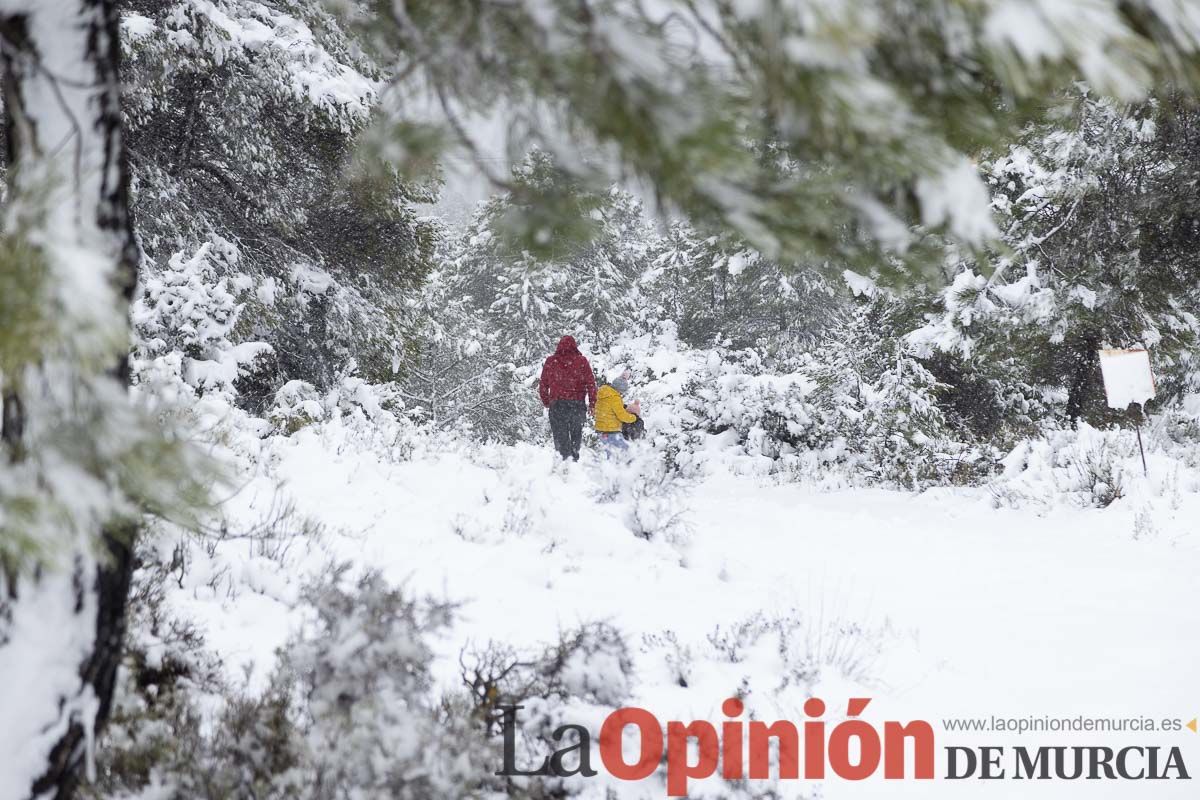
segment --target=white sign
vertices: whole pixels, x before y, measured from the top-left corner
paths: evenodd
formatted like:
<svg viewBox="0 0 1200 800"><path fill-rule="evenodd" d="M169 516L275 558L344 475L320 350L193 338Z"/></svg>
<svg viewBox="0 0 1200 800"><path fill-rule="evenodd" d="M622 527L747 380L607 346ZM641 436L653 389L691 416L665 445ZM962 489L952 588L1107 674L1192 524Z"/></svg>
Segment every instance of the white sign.
<svg viewBox="0 0 1200 800"><path fill-rule="evenodd" d="M1143 349L1107 349L1099 351L1100 363L1109 408L1125 410L1131 402L1141 405L1156 395L1154 380L1147 351Z"/></svg>

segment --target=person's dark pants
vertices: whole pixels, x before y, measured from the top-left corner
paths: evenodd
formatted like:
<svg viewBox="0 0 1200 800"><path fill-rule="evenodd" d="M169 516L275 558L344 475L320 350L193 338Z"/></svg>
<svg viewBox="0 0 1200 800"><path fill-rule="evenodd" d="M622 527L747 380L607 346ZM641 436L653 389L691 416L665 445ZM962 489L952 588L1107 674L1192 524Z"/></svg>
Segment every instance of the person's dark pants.
<svg viewBox="0 0 1200 800"><path fill-rule="evenodd" d="M581 400L556 400L549 406L549 422L556 450L565 459L578 460L582 441L582 430L586 417L586 403Z"/></svg>

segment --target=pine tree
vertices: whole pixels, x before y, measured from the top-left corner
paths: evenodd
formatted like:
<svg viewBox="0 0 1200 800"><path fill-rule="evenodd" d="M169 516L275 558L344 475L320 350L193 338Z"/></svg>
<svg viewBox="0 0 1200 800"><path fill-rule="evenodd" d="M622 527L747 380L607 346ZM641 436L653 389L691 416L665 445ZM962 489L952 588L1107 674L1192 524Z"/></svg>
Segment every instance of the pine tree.
<svg viewBox="0 0 1200 800"><path fill-rule="evenodd" d="M985 190L970 159L1041 113L1046 98L1084 78L1094 91L1131 101L1165 80L1192 82L1196 77L1200 22L1176 3L1100 1L1080 15L1060 13L1053 4L1034 4L1021 13L1003 0L885 0L801 3L712 0L524 0L483 4L468 0L359 4L343 0L342 8L384 62L393 64L405 90L429 91L439 109L442 129L477 156L467 123L473 114L489 115L508 123L507 153L540 144L579 177L594 174L581 156L600 153L623 173L647 180L667 207L681 210L697 225L735 231L764 255L895 273L894 264L937 265L929 256L949 244L977 248L996 236ZM411 124L400 141L417 139ZM426 123L420 140L434 140Z"/></svg>
<svg viewBox="0 0 1200 800"><path fill-rule="evenodd" d="M994 190L1006 247L1002 269L988 280L967 269L944 294L944 311L917 337L922 343L956 351L976 362L1006 363L1010 382L1044 386L1062 397L1061 411L1068 419L1111 420L1101 382L1097 350L1108 347L1146 347L1159 377L1159 403L1199 386L1193 350L1200 332L1200 259L1195 250L1200 199L1200 113L1193 101L1173 94L1129 107L1085 93L1068 105L1061 120L1031 128L1022 140L989 162L985 170Z"/></svg>
<svg viewBox="0 0 1200 800"><path fill-rule="evenodd" d="M529 360L549 351L561 335L571 333L598 347L606 347L615 335L630 325L637 310L636 283L641 272L650 230L638 201L616 188L595 190L554 165L546 154L537 153L513 174L513 191L489 201L465 235L466 246L455 267L460 276L462 290L489 319L507 334L520 360Z"/></svg>
<svg viewBox="0 0 1200 800"><path fill-rule="evenodd" d="M507 438L528 436L541 411L533 385L542 362L562 335L573 334L585 348L597 353L608 349L622 333L634 330L647 314L640 281L652 240L652 227L638 200L615 186L595 191L555 166L545 154L538 153L515 171L512 191L488 201L462 235L447 243L444 268L434 274L424 293L423 309L427 319L420 352L405 368L402 383L406 397L439 426L472 422L478 431Z"/></svg>
<svg viewBox="0 0 1200 800"><path fill-rule="evenodd" d="M120 114L118 16L112 0L75 0L52 4L0 3L8 169L0 268L0 664L20 663L21 670L3 669L7 675L34 674L34 681L11 680L0 686L0 706L6 711L7 760L0 793L7 797L71 797L96 733L108 717L124 632L126 603L133 563L131 548L145 510L186 517L203 498L207 471L129 401L128 312L134 291L138 258L129 209L129 185Z"/></svg>
<svg viewBox="0 0 1200 800"><path fill-rule="evenodd" d="M134 208L150 271L164 270L180 253L187 259L215 235L237 248L236 264L215 274L253 287L241 317L240 335L272 346L272 368L239 394L256 411L286 380L301 379L327 390L350 370L377 381L391 380L415 324L410 300L431 267L436 228L420 219L413 205L433 199L435 181L410 181L375 157L364 133L378 103L383 72L357 48L343 27L315 1L283 0L266 5L246 0L222 0L209 4L173 0L159 3L129 2L124 30L129 57L123 74L128 90L125 107L134 182Z"/></svg>
<svg viewBox="0 0 1200 800"><path fill-rule="evenodd" d="M743 348L757 345L812 345L823 327L831 320L839 302L828 281L818 270L798 264L785 264L768 258L736 238L716 234L704 235L684 221L672 223L665 234L655 239L649 255L649 267L642 278L649 305L657 307L657 318L676 321L681 339L692 347L720 346Z"/></svg>

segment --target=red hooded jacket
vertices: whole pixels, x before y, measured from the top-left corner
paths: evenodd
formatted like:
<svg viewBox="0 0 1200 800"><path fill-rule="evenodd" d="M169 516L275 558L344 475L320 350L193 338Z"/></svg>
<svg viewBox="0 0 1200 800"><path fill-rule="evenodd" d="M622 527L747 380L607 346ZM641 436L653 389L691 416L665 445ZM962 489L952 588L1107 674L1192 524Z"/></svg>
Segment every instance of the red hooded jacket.
<svg viewBox="0 0 1200 800"><path fill-rule="evenodd" d="M555 354L546 359L540 377L538 390L541 401L546 408L556 400L587 400L589 409L594 409L597 389L594 374L588 361L580 352L573 337L568 335L563 337L558 343Z"/></svg>

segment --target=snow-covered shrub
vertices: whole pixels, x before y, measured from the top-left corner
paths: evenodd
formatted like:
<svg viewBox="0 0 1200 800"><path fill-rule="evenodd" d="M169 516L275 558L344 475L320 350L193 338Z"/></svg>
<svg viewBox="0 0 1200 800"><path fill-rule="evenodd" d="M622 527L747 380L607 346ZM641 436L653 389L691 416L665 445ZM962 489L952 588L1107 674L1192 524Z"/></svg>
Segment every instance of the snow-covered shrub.
<svg viewBox="0 0 1200 800"><path fill-rule="evenodd" d="M352 449L369 451L386 460L394 462L407 461L422 451L447 449L454 446L455 438L451 432L439 432L417 422L406 415L402 396L395 383L373 384L353 374L344 374L318 398L313 386L300 382L287 383L278 395L270 417L279 431L288 432L310 429L338 452Z"/></svg>
<svg viewBox="0 0 1200 800"><path fill-rule="evenodd" d="M447 624L450 610L446 605L411 601L372 572L353 577L346 566L336 566L316 578L302 594L300 610L309 615L306 626L281 649L276 669L265 689L253 692L229 686L216 675L217 662L205 653L202 640L186 624L153 622L164 608L152 592L134 619L138 626L114 720L102 749L98 780L87 788L88 797L175 797L190 800L222 800L251 797L266 800L338 800L382 797L421 800L436 797L473 797L490 779L498 760L485 741L486 731L438 700L430 671L433 655L427 639ZM172 562L156 570L151 580L171 580L177 565Z"/></svg>
<svg viewBox="0 0 1200 800"><path fill-rule="evenodd" d="M166 599L167 587L179 580L186 561L182 546L162 551L159 545L143 538L136 551L142 566L135 572L130 594L128 630L122 667L118 672L111 717L97 752L97 778L82 787L84 798L135 797L152 786L180 787L183 775L196 775L190 761L204 750L201 709L206 701L226 696L229 690L222 675L219 657L207 648L204 638L195 625L172 610Z"/></svg>
<svg viewBox="0 0 1200 800"><path fill-rule="evenodd" d="M1139 456L1134 432L1117 428L1097 429L1081 421L1077 428L1050 429L1041 437L1022 442L1003 460L1004 472L989 485L995 503L999 506L1020 507L1030 505L1048 506L1062 502L1081 507L1106 507L1124 495L1133 463Z"/></svg>
<svg viewBox="0 0 1200 800"><path fill-rule="evenodd" d="M352 374L344 375L326 397L326 402L331 412L344 417L349 417L360 423L369 423L384 418L395 399L394 388L388 384L372 384Z"/></svg>
<svg viewBox="0 0 1200 800"><path fill-rule="evenodd" d="M631 677L633 666L627 645L619 630L605 623L592 623L564 633L558 642L547 649L538 668L547 692L563 697L569 697L603 706L616 707L629 696L632 688Z"/></svg>
<svg viewBox="0 0 1200 800"><path fill-rule="evenodd" d="M384 797L417 800L433 797L471 797L480 767L470 756L473 744L465 725L458 730L432 697L433 682L429 670L433 654L425 640L448 623L449 606L414 602L386 583L379 574L367 572L354 580L345 566L335 568L306 591L305 598L316 618L282 650L278 678L293 692L301 712L296 723L302 747L300 764L293 772L296 796L320 800L349 797Z"/></svg>
<svg viewBox="0 0 1200 800"><path fill-rule="evenodd" d="M971 433L948 417L938 401L943 387L917 358L908 352L900 338L888 333L894 308L885 297L859 307L855 314L832 327L819 347L794 351L693 350L679 344L672 326L664 324L653 334L628 339L612 355L613 361L634 368L635 394L645 400L644 409L651 443L666 454L671 464L687 475L705 474L716 460L737 471L823 481L836 474L851 482L920 487L932 484L975 481L992 471L997 455L991 448L975 443Z"/></svg>
<svg viewBox="0 0 1200 800"><path fill-rule="evenodd" d="M626 452L610 457L603 456L596 469L593 496L600 502L615 502L623 505L625 523L635 535L645 539L663 539L672 543L681 543L686 537L688 529L685 496L691 482L673 466L666 454L634 442Z"/></svg>
<svg viewBox="0 0 1200 800"><path fill-rule="evenodd" d="M1125 477L1123 468L1112 452L1102 448L1088 450L1075 456L1071 463L1077 486L1084 490L1090 488L1092 501L1096 507L1103 508L1125 495Z"/></svg>
<svg viewBox="0 0 1200 800"><path fill-rule="evenodd" d="M642 470L637 474L628 491L630 505L627 517L627 523L636 536L646 539L662 538L673 543L680 543L687 535L686 507L683 500L684 494L683 483L679 475L668 468L661 460L656 458L651 463L649 469Z"/></svg>
<svg viewBox="0 0 1200 800"><path fill-rule="evenodd" d="M830 335L800 363L814 376L817 386L809 397L819 421L809 433L810 446L844 449L836 458L869 481L914 488L935 484L972 482L991 472L998 454L987 447L977 445L969 430L946 412L941 398L948 386L938 381L930 370L910 349L902 337L907 307L896 299L882 294L860 301L850 315L831 327Z"/></svg>
<svg viewBox="0 0 1200 800"><path fill-rule="evenodd" d="M505 644L491 643L480 651L466 652L460 658L462 677L471 705L467 716L477 721L494 741L499 735L504 706L521 705L516 728L517 763L535 763L545 757L546 743L554 740L552 733L564 724L583 724L594 731L607 714L625 704L633 690L633 661L626 642L618 630L604 623L591 623L563 633L558 640L540 653L521 655ZM516 776L503 778L503 784L495 786L507 797L547 800L575 795L585 787L579 776L530 778ZM564 740L558 746L567 748L572 742Z"/></svg>
<svg viewBox="0 0 1200 800"><path fill-rule="evenodd" d="M236 324L238 315L237 288L231 289L229 275L217 276L218 267L230 271L236 266L239 254L236 247L219 237L214 236L189 257L183 252L176 252L170 259L168 269L145 280L141 301L135 306L134 321L141 329L143 342L149 349L181 351L192 357L202 358L212 351L220 351L228 348L227 338Z"/></svg>
<svg viewBox="0 0 1200 800"><path fill-rule="evenodd" d="M260 695L244 696L228 690L214 719L206 719L199 708L191 707L175 710L164 703L155 705L154 716L140 719L141 727L134 730L136 737L122 740L130 720L120 716L114 721L118 729L102 756L98 781L82 786L82 796L99 800L115 798L185 798L189 800L216 800L253 797L274 800L304 796L294 778L302 753L290 716L292 712L287 695L272 690Z"/></svg>
<svg viewBox="0 0 1200 800"><path fill-rule="evenodd" d="M97 778L84 788L85 796L98 798L167 796L180 798L291 797L276 781L301 758L292 697L277 683L251 692L206 644L202 622L189 618L180 599L221 598L234 601L249 593L289 607L299 602L299 583L291 579L297 564L322 540L322 527L301 515L280 494L275 496L260 518L238 522L217 514L191 530L159 521L149 523L137 543L126 646L117 680L112 719L97 747Z"/></svg>
<svg viewBox="0 0 1200 800"><path fill-rule="evenodd" d="M275 393L274 400L268 412L267 418L278 432L284 435L290 435L307 426L325 419L325 410L319 394L314 386L304 381L293 380L287 382Z"/></svg>
<svg viewBox="0 0 1200 800"><path fill-rule="evenodd" d="M667 705L675 699L674 711L684 719L697 717L696 697L711 702L708 720L718 725L717 708L723 698L737 698L745 707L746 719L794 719L810 698L871 696L882 678L882 659L904 654L913 649L888 621L863 621L842 610L832 614L823 609L812 613L793 611L756 613L715 629L702 641L684 642L671 630L642 637L637 672L644 685L655 685L657 702ZM688 787L688 797L736 800L809 796L797 793L798 785L787 780L724 780L716 776ZM777 761L770 774L779 776Z"/></svg>
<svg viewBox="0 0 1200 800"><path fill-rule="evenodd" d="M807 693L831 671L839 678L866 686L877 679L877 663L893 633L887 624L873 626L839 617L815 618L794 610L789 614L767 615L760 612L726 628L717 628L707 638L717 657L732 663L742 663L768 657L776 663L770 674L778 677L778 683L770 688L777 692L796 686Z"/></svg>
<svg viewBox="0 0 1200 800"><path fill-rule="evenodd" d="M143 294L134 305L132 315L138 341L138 354L143 370L178 369L178 377L200 394L208 392L222 393L232 398L238 381L266 371L274 352L272 346L260 341L234 342L238 338L235 330L252 281L235 270L240 255L235 245L213 234L195 253L175 252L165 269L151 274L144 280Z"/></svg>
<svg viewBox="0 0 1200 800"><path fill-rule="evenodd" d="M1040 434L1043 425L1062 418L1067 396L1066 392L1029 382L1028 365L1015 356L963 356L957 353L920 349L909 343L914 353L920 356L921 362L943 387L939 393L939 403L946 414L978 440L1007 451L1023 439Z"/></svg>
<svg viewBox="0 0 1200 800"><path fill-rule="evenodd" d="M1170 448L1173 455L1188 466L1194 468L1200 467L1200 394L1192 393L1184 396L1180 402L1163 410L1155 424L1162 434L1164 445Z"/></svg>
<svg viewBox="0 0 1200 800"><path fill-rule="evenodd" d="M694 657L691 647L680 641L676 632L667 630L660 633L642 635L642 651L650 653L655 653L667 668L671 683L682 688L689 688L693 669Z"/></svg>
<svg viewBox="0 0 1200 800"><path fill-rule="evenodd" d="M274 506L260 522L244 530L233 530L223 521L189 532L167 524L155 524L137 541L137 564L130 596L128 632L122 667L118 673L112 718L97 749L97 778L82 788L85 798L148 797L212 798L258 796L287 796L281 791L272 795L277 779L295 764L300 756L288 697L272 689L257 694L238 690L216 652L210 650L198 625L182 613L172 594L231 597L250 591L264 591L284 600L287 591L270 578L273 570L285 571L293 543L316 541L318 531L302 522L288 506ZM236 543L236 558L224 546ZM243 544L251 544L248 557Z"/></svg>
<svg viewBox="0 0 1200 800"><path fill-rule="evenodd" d="M466 494L462 499L462 509L452 519L452 532L470 542L498 544L515 538L552 533L547 525L548 513L557 503L555 484L547 482L526 459L539 459L549 455L544 450L531 448L515 451L512 447L498 445L475 447L468 446L464 456L488 471L488 479L482 487ZM445 444L461 447L459 440L451 440ZM514 458L521 458L524 463L514 466Z"/></svg>
<svg viewBox="0 0 1200 800"><path fill-rule="evenodd" d="M499 485L485 492L476 508L458 513L453 521L453 530L455 534L468 541L479 543L486 542L498 543L513 537L523 537L542 527L545 515L544 507L534 499L538 492L532 480L505 472Z"/></svg>

